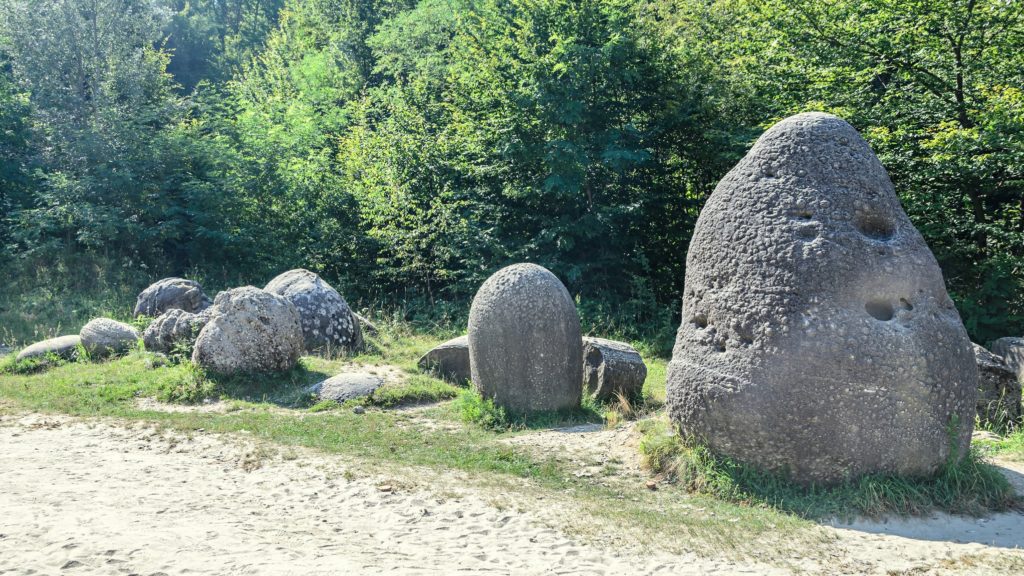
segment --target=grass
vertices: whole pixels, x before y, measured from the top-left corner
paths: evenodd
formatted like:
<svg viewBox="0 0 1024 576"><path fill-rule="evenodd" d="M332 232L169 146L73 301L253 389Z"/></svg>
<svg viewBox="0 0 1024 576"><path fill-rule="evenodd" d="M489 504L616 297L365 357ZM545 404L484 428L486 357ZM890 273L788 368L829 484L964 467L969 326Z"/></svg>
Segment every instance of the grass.
<svg viewBox="0 0 1024 576"><path fill-rule="evenodd" d="M757 475L696 448L684 447L668 432L661 410L665 397L666 361L648 357L648 375L640 405L586 403L580 410L523 417L505 413L475 393L420 373L415 361L432 346L457 334L448 329L433 333L419 331L402 322L381 321L370 351L356 356L333 358L304 357L296 368L282 375L218 377L206 374L186 362L159 365L151 354L137 350L120 359L97 363L52 362L44 366L19 365L11 355L0 359L0 410L32 411L144 421L176 430L240 434L284 447L304 447L353 457L374 466L425 467L447 476L454 470L471 475L475 483L523 498L545 497L544 508L557 505L571 511L575 531L596 534L607 527L617 535L670 550L714 554L723 549L740 554L802 554L816 546L829 546L808 519L853 512L878 513L918 513L928 506L957 511L978 511L984 506L999 510L999 501L970 500L997 493L990 468L972 456L967 466L952 471L938 487L926 483L877 479L839 491L804 492L780 480ZM572 463L507 443L508 438L540 428L595 422L613 423L639 418L644 431L643 452L653 470L674 481L655 491L613 476L578 477ZM399 383L389 383L364 400L347 403L366 407L361 415L332 402L316 403L308 391L311 384L354 366L367 371L394 366L403 373ZM225 412L144 409L138 398L157 398L166 402L197 403L212 397L228 404ZM1006 438L990 451L1024 456L1024 437ZM427 404L415 410L394 409Z"/></svg>
<svg viewBox="0 0 1024 576"><path fill-rule="evenodd" d="M976 442L980 450L985 454L997 457L1004 460L1019 462L1024 462L1024 428L1019 427L1013 431L1003 436L998 436L993 439L982 439Z"/></svg>
<svg viewBox="0 0 1024 576"><path fill-rule="evenodd" d="M958 461L952 459L936 476L929 478L908 478L885 475L871 475L835 486L802 486L789 481L782 475L761 472L737 462L715 455L705 446L685 441L675 434L665 419L651 419L643 423L640 449L645 463L650 469L671 479L688 492L704 494L726 501L747 505L769 507L806 518L820 519L833 517L848 518L855 516L920 515L936 510L959 514L982 515L991 512L1020 508L1021 502L1004 476L994 467L986 463L982 451L974 449Z"/></svg>

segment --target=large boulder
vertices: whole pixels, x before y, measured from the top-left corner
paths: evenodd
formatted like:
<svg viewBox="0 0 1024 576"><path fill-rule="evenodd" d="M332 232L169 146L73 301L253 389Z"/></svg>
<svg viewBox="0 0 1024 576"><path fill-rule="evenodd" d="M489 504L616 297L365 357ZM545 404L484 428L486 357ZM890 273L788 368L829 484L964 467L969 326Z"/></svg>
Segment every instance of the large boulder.
<svg viewBox="0 0 1024 576"><path fill-rule="evenodd" d="M384 380L378 376L366 373L343 373L323 381L315 385L312 391L320 401L334 401L340 403L369 396L384 384Z"/></svg>
<svg viewBox="0 0 1024 576"><path fill-rule="evenodd" d="M974 344L973 348L977 365L980 373L979 390L977 402L977 413L981 423L996 426L1014 426L1020 422L1021 412L1022 388L1016 374L1001 357L991 353L980 345Z"/></svg>
<svg viewBox="0 0 1024 576"><path fill-rule="evenodd" d="M643 387L647 374L647 368L640 354L631 346L625 343L594 337L583 337L583 368L584 386L597 400L606 401L615 399L620 395L630 401L636 401L641 397Z"/></svg>
<svg viewBox="0 0 1024 576"><path fill-rule="evenodd" d="M302 269L296 269L281 274L268 283L265 290L288 299L297 309L300 315L306 351L357 350L363 346L363 338L359 323L343 297L332 287L315 273Z"/></svg>
<svg viewBox="0 0 1024 576"><path fill-rule="evenodd" d="M194 343L203 327L208 323L212 316L212 308L208 308L195 314L179 309L172 309L162 314L150 323L143 333L143 339L146 350L155 352L168 353L181 346L188 347Z"/></svg>
<svg viewBox="0 0 1024 576"><path fill-rule="evenodd" d="M1019 382L1024 382L1024 338L1016 337L1005 337L997 340L992 344L991 349L994 354L1001 357L1009 368L1016 373Z"/></svg>
<svg viewBox="0 0 1024 576"><path fill-rule="evenodd" d="M579 407L582 394L582 347L580 321L573 301L563 284L548 269L532 264L517 264L499 270L484 283L475 296L470 309L468 337L472 381L484 397L514 413L556 410Z"/></svg>
<svg viewBox="0 0 1024 576"><path fill-rule="evenodd" d="M303 340L299 314L294 305L283 297L249 286L223 291L217 296L208 322L200 332L193 349L192 362L213 372L223 374L285 371L294 367L303 350Z"/></svg>
<svg viewBox="0 0 1024 576"><path fill-rule="evenodd" d="M461 336L440 344L423 355L418 361L418 365L421 370L435 373L445 380L459 384L463 384L471 379L471 373L469 353L469 336Z"/></svg>
<svg viewBox="0 0 1024 576"><path fill-rule="evenodd" d="M66 360L72 360L76 357L81 340L80 335L69 335L49 339L38 342L27 347L20 351L16 358L19 361L35 358L45 358L53 356Z"/></svg>
<svg viewBox="0 0 1024 576"><path fill-rule="evenodd" d="M134 315L155 317L173 309L178 309L191 313L197 313L211 306L211 300L204 292L201 286L195 281L175 277L162 279L149 286L138 295Z"/></svg>
<svg viewBox="0 0 1024 576"><path fill-rule="evenodd" d="M81 344L92 358L103 358L109 356L122 354L128 351L137 343L141 336L135 328L127 324L107 318L99 318L89 321L80 331Z"/></svg>
<svg viewBox="0 0 1024 576"><path fill-rule="evenodd" d="M713 451L766 471L786 471L798 482L827 484L873 472L923 476L936 472L952 453L967 453L975 415L978 375L971 344L931 252L902 209L888 175L868 145L850 125L831 114L807 113L788 118L768 130L719 184L701 212L688 250L681 322L667 376L667 401L671 417L685 436L706 442Z"/></svg>

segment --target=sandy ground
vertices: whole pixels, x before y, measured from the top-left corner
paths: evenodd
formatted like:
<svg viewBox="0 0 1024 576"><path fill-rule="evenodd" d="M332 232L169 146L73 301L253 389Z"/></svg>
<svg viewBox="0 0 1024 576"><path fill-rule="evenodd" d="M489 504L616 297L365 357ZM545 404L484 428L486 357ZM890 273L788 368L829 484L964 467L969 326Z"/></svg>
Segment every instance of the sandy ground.
<svg viewBox="0 0 1024 576"><path fill-rule="evenodd" d="M794 568L812 574L1020 574L1024 568L1024 515L1004 514L981 520L937 516L933 519L819 528L830 538L823 555L782 566L716 557L716 553L669 555L574 541L538 511L506 505L515 495L501 495L506 504L496 504L495 495L464 481L464 476L373 476L349 459L284 448L268 448L242 438L199 433L190 436L158 431L141 424L129 426L51 416L25 415L0 418L0 574L449 574L789 574ZM628 446L627 432L590 430L545 433L547 438L592 436L589 445ZM633 473L625 452L610 457Z"/></svg>

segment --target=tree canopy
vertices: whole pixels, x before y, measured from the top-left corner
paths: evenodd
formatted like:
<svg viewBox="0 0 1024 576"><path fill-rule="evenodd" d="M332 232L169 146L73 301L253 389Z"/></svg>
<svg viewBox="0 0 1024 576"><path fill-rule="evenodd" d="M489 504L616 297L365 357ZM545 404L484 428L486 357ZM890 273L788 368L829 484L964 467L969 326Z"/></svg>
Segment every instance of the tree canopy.
<svg viewBox="0 0 1024 576"><path fill-rule="evenodd" d="M489 273L513 261L538 261L558 274L584 306L595 305L637 328L678 309L689 239L700 208L716 183L769 124L799 111L826 110L847 119L865 135L889 171L907 211L937 256L968 329L977 341L1024 332L1024 4L1017 0L832 0L218 0L0 0L0 259L21 278L40 280L53 267L124 271L127 278L193 272L225 284L239 279L256 283L286 268L308 267L339 283L348 297L383 302L465 302Z"/></svg>

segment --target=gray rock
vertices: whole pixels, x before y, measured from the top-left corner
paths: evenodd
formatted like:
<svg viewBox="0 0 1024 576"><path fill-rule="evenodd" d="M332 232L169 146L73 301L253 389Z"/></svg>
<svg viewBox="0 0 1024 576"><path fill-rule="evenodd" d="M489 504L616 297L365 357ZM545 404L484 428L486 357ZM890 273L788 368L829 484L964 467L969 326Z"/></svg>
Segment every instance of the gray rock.
<svg viewBox="0 0 1024 576"><path fill-rule="evenodd" d="M615 400L619 394L632 402L640 399L647 374L647 368L640 354L631 346L625 343L600 338L583 337L583 365L584 387L597 399L603 401Z"/></svg>
<svg viewBox="0 0 1024 576"><path fill-rule="evenodd" d="M378 376L366 373L343 373L323 381L315 385L312 391L321 401L330 400L340 403L369 396L384 384L384 380Z"/></svg>
<svg viewBox="0 0 1024 576"><path fill-rule="evenodd" d="M219 293L214 303L210 320L200 332L193 349L192 362L202 367L221 374L286 371L294 367L302 353L303 341L298 311L287 299L247 285Z"/></svg>
<svg viewBox="0 0 1024 576"><path fill-rule="evenodd" d="M483 284L475 296L470 309L468 338L472 381L484 397L514 413L555 410L578 407L582 397L582 343L579 317L572 299L563 284L548 269L532 264L516 264L498 271Z"/></svg>
<svg viewBox="0 0 1024 576"><path fill-rule="evenodd" d="M788 118L767 131L740 163L723 178L701 212L688 250L681 323L667 377L667 401L671 417L685 436L705 441L713 451L764 470L788 471L794 480L805 483L831 483L873 472L913 475L934 474L952 452L967 453L976 409L978 374L970 342L930 250L901 207L888 175L868 145L849 124L829 114L809 113Z"/></svg>
<svg viewBox="0 0 1024 576"><path fill-rule="evenodd" d="M151 285L138 295L134 313L135 317L142 315L155 317L173 309L178 309L192 313L197 313L211 306L211 301L197 282L181 278L165 278Z"/></svg>
<svg viewBox="0 0 1024 576"><path fill-rule="evenodd" d="M19 361L34 358L46 357L52 355L67 360L71 360L75 359L81 340L80 335L69 335L49 339L33 344L20 351L16 358Z"/></svg>
<svg viewBox="0 0 1024 576"><path fill-rule="evenodd" d="M1014 337L1007 337L996 340L991 347L992 353L1003 358L1006 364L1017 376L1019 382L1024 382L1024 338Z"/></svg>
<svg viewBox="0 0 1024 576"><path fill-rule="evenodd" d="M127 352L137 343L141 336L135 328L127 324L107 318L98 318L90 321L80 330L81 343L92 358L102 358Z"/></svg>
<svg viewBox="0 0 1024 576"><path fill-rule="evenodd" d="M172 309L162 314L151 323L142 334L146 350L167 353L173 351L176 346L190 346L194 343L203 327L207 324L212 316L212 309L208 308L196 314L190 313L180 309Z"/></svg>
<svg viewBox="0 0 1024 576"><path fill-rule="evenodd" d="M997 426L1014 426L1020 422L1021 414L1022 387L1015 373L1006 363L1003 358L992 353L975 343L973 348L977 365L980 372L979 390L977 402L977 413L981 423Z"/></svg>
<svg viewBox="0 0 1024 576"><path fill-rule="evenodd" d="M440 344L422 356L418 362L418 366L422 370L439 375L442 379L459 384L462 384L472 379L469 355L469 336L461 336Z"/></svg>
<svg viewBox="0 0 1024 576"><path fill-rule="evenodd" d="M266 287L266 291L286 298L294 305L300 314L306 351L359 350L364 343L359 323L344 298L333 288L314 273L303 269L296 269L284 273L273 279Z"/></svg>

